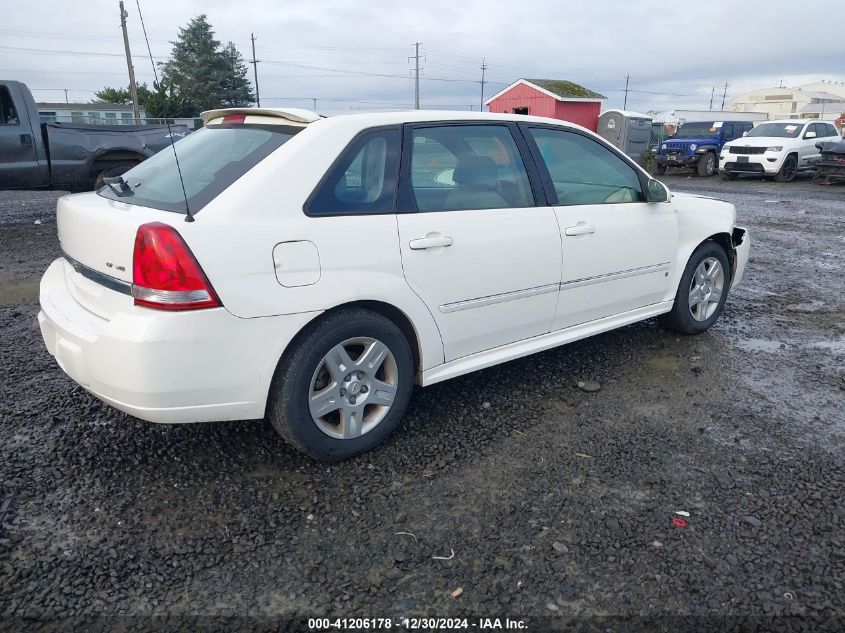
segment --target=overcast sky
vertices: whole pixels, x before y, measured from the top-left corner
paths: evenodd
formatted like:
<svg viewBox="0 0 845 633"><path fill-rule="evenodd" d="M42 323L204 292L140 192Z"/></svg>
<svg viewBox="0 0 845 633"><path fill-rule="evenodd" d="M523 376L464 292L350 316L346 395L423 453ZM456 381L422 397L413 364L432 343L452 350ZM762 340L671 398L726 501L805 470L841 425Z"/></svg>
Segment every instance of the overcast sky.
<svg viewBox="0 0 845 633"><path fill-rule="evenodd" d="M523 0L515 2L471 0L429 0L423 3L400 0L312 0L303 3L242 0L140 0L154 57L165 59L180 27L197 14L206 13L219 41L233 41L246 59L251 58L249 34L255 32L262 105L312 107L311 98L317 98L317 109L324 113L413 106L414 86L411 78L413 42L422 42L421 100L423 107L479 108L482 58L487 58L488 97L519 77L570 79L608 96L607 107L622 107L626 74L631 74L628 108L642 111L681 108L708 109L712 86L716 86L715 109L721 105L723 87L728 82L727 101L745 91L784 83L790 86L821 80L845 81L845 46L841 12L831 11L836 1L714 0L704 3L645 0ZM117 0L88 0L79 4L62 0L7 4L0 28L0 77L27 82L39 101L64 101L66 87L71 101L88 102L100 87L128 85ZM138 82L153 82L135 0L126 0L130 41Z"/></svg>

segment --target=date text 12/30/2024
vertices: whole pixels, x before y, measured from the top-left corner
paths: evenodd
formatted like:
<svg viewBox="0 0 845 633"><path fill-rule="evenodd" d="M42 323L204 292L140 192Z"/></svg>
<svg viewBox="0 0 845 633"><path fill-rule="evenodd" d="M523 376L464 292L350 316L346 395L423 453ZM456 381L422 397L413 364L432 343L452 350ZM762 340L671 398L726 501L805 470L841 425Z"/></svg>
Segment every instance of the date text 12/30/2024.
<svg viewBox="0 0 845 633"><path fill-rule="evenodd" d="M410 630L514 630L528 631L527 620L518 619L490 617L468 618L415 618L401 617L399 618L312 618L308 620L308 629L312 631L355 631L401 629Z"/></svg>

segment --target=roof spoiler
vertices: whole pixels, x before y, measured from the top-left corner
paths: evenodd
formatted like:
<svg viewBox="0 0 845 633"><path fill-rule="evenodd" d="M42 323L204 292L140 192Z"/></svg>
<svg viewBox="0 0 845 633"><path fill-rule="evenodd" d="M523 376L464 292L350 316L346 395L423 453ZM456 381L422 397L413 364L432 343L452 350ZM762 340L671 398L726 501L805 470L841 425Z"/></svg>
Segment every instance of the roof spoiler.
<svg viewBox="0 0 845 633"><path fill-rule="evenodd" d="M204 124L214 119L231 114L267 116L283 119L290 122L304 124L311 123L318 120L322 117L316 113L305 109L293 108L271 108L249 107L241 107L237 108L226 108L210 110L202 112L200 116Z"/></svg>

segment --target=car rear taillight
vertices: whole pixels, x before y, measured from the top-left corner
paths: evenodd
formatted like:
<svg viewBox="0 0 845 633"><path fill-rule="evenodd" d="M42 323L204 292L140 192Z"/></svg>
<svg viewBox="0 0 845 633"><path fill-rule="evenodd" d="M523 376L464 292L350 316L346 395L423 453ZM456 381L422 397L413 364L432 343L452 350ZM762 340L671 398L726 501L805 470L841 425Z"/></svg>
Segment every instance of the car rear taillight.
<svg viewBox="0 0 845 633"><path fill-rule="evenodd" d="M245 122L246 115L240 115L234 114L236 115L227 115L223 117L222 122L224 124L244 124Z"/></svg>
<svg viewBox="0 0 845 633"><path fill-rule="evenodd" d="M163 223L148 223L137 228L133 257L133 278L132 293L135 305L164 310L189 310L222 306L220 301L193 254L179 233L172 227Z"/></svg>

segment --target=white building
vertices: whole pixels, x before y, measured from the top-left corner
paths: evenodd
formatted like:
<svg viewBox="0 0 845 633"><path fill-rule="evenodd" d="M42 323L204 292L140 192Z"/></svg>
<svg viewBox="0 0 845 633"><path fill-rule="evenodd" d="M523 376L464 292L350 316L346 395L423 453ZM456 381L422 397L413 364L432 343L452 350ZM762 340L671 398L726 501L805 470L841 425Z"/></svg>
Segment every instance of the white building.
<svg viewBox="0 0 845 633"><path fill-rule="evenodd" d="M90 103L86 104L72 103L36 103L42 123L54 123L52 122L117 125L123 124L127 125L142 124L146 122L146 113L144 109L140 109L140 121L135 121L132 106L103 103Z"/></svg>
<svg viewBox="0 0 845 633"><path fill-rule="evenodd" d="M833 121L845 114L845 82L832 82L826 81L790 88L774 88L755 90L736 97L730 105L733 112L766 112L770 120L782 118L821 118Z"/></svg>

